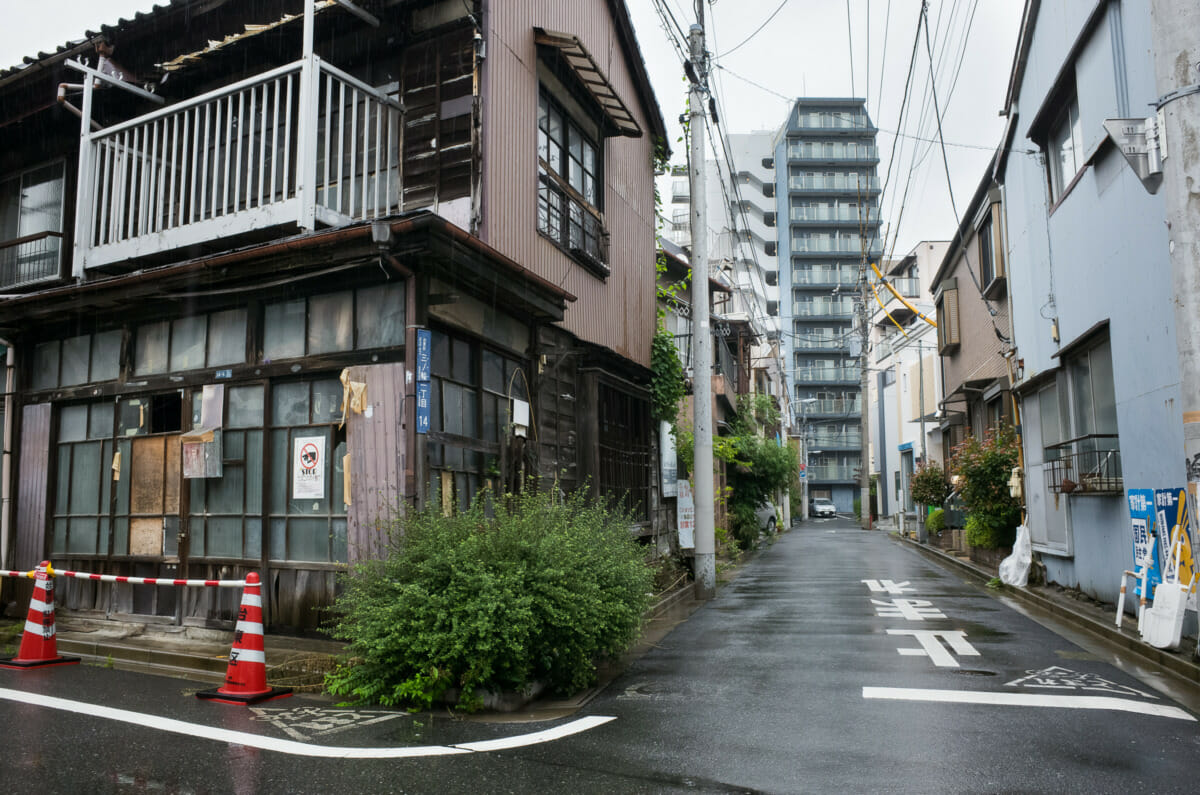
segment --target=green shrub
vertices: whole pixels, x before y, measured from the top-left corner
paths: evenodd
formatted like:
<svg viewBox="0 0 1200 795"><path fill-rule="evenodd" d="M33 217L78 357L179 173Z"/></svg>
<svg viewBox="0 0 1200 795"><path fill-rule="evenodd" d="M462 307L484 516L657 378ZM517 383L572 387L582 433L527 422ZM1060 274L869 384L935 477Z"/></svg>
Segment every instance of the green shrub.
<svg viewBox="0 0 1200 795"><path fill-rule="evenodd" d="M943 509L939 508L930 512L927 517L925 523L926 532L933 533L941 532L945 527L945 519Z"/></svg>
<svg viewBox="0 0 1200 795"><path fill-rule="evenodd" d="M994 549L1011 546L1015 540L1016 531L1015 526L1009 525L1002 520L998 520L985 514L972 514L967 516L965 530L966 541L971 546L979 548Z"/></svg>
<svg viewBox="0 0 1200 795"><path fill-rule="evenodd" d="M629 519L577 494L560 501L547 494L530 494L495 503L493 518L486 515L483 505L492 502L483 494L468 511L447 517L435 506L399 519L392 529L391 550L385 559L359 564L343 578L343 592L334 605L333 636L349 642L348 654L325 680L330 692L361 702L425 708L454 688L460 691L458 706L467 710L480 707L479 690L519 689L539 680L558 693L575 692L594 682L596 658L621 654L638 635L642 614L649 604L653 573L629 531Z"/></svg>
<svg viewBox="0 0 1200 795"><path fill-rule="evenodd" d="M939 463L935 462L928 465L923 465L911 476L910 483L911 496L915 502L925 505L940 506L945 499L949 492L944 471Z"/></svg>

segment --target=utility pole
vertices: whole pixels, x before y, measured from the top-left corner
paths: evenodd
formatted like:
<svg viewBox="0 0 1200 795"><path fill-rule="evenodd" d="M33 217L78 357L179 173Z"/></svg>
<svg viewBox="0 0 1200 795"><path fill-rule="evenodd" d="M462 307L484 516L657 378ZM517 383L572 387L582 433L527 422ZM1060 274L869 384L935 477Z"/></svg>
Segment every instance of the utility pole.
<svg viewBox="0 0 1200 795"><path fill-rule="evenodd" d="M716 590L713 462L712 439L712 346L709 301L705 165L705 85L707 77L707 62L704 43L703 14L704 0L696 0L697 21L689 30L692 77L689 103L690 167L690 185L692 209L692 270L694 387L693 391L694 453L695 548L694 553L695 596L703 601L712 598Z"/></svg>
<svg viewBox="0 0 1200 795"><path fill-rule="evenodd" d="M1200 153L1194 145L1200 111L1200 6L1194 0L1151 0L1152 43L1157 99L1158 142L1162 161L1163 183L1173 288L1181 387L1181 403L1186 477L1193 527L1198 517L1196 499L1200 484L1200 236L1200 207L1194 201L1193 186L1200 184Z"/></svg>

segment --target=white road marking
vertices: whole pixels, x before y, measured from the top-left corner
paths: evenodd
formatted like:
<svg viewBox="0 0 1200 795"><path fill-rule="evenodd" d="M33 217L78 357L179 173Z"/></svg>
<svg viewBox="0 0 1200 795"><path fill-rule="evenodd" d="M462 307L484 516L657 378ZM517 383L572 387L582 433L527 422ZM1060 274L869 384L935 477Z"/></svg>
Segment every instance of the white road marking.
<svg viewBox="0 0 1200 795"><path fill-rule="evenodd" d="M300 756L351 759L388 759L463 754L513 748L548 742L592 729L615 719L607 716L587 716L548 730L494 740L445 746L379 747L346 747L317 745L230 730L94 704L4 688L0 688L0 699L97 717L180 734Z"/></svg>
<svg viewBox="0 0 1200 795"><path fill-rule="evenodd" d="M952 703L1104 710L1128 712L1192 721L1198 720L1193 716L1180 708L1166 705L1146 703L1104 696L1073 696L1020 693L944 690L908 688L863 687L863 699L876 699Z"/></svg>
<svg viewBox="0 0 1200 795"><path fill-rule="evenodd" d="M916 589L910 585L910 581L904 581L898 584L894 580L886 579L882 580L868 579L864 579L860 581L868 586L870 591L875 592L886 592L890 594L897 595L909 592L915 592Z"/></svg>
<svg viewBox="0 0 1200 795"><path fill-rule="evenodd" d="M909 656L928 656L934 664L940 667L959 667L958 663L942 644L943 639L953 653L962 656L980 656L978 651L966 640L966 633L959 630L926 630L888 629L886 634L913 636L921 645L921 649L905 648L896 649L899 654Z"/></svg>
<svg viewBox="0 0 1200 795"><path fill-rule="evenodd" d="M876 607L876 615L880 617L899 617L909 621L923 621L927 618L947 618L940 609L932 606L932 602L925 599L898 599L882 600L872 599L871 601Z"/></svg>

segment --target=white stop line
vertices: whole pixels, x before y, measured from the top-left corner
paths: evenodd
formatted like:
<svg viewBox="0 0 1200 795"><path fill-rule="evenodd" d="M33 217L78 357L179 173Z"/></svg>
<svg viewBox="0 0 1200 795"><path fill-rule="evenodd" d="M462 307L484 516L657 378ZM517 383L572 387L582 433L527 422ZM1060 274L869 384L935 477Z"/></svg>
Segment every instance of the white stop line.
<svg viewBox="0 0 1200 795"><path fill-rule="evenodd" d="M1195 717L1180 708L1166 705L1143 703L1126 699L1098 696L1078 696L1013 693L905 688L863 687L863 699L878 699L954 703L1106 710L1129 712L1192 721L1196 721Z"/></svg>
<svg viewBox="0 0 1200 795"><path fill-rule="evenodd" d="M224 729L142 713L9 689L0 688L0 699L112 720L149 728L239 745L301 756L350 759L389 759L451 755L503 750L544 743L583 732L611 721L616 717L602 716L587 716L551 729L504 738L444 746L380 747L350 747L317 745Z"/></svg>

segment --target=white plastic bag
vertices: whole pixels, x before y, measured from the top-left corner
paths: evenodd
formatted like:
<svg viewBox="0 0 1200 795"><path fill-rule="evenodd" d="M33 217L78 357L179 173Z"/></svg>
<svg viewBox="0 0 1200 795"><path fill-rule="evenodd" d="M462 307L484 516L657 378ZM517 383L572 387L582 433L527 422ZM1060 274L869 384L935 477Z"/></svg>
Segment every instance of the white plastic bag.
<svg viewBox="0 0 1200 795"><path fill-rule="evenodd" d="M1017 529L1017 534L1012 553L999 564L999 576L1002 582L1010 586L1025 587L1028 581L1028 574L1032 559L1030 531L1025 525L1020 525Z"/></svg>

